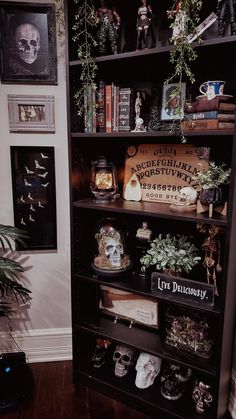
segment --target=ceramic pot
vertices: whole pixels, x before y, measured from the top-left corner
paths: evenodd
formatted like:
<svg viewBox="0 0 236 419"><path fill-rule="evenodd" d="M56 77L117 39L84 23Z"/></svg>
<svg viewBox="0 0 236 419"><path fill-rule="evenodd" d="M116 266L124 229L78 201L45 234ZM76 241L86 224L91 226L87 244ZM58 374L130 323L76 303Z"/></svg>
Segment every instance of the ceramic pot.
<svg viewBox="0 0 236 419"><path fill-rule="evenodd" d="M221 187L219 187L217 188L201 189L199 197L201 204L207 205L212 204L219 204L217 205L223 204L226 200L226 196L225 189Z"/></svg>

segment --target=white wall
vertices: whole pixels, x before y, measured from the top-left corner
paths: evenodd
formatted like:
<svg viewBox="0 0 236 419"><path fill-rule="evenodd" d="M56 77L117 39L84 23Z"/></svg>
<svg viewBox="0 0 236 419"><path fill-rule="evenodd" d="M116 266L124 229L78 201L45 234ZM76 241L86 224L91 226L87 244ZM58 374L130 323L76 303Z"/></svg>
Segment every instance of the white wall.
<svg viewBox="0 0 236 419"><path fill-rule="evenodd" d="M25 285L32 290L32 300L31 305L27 313L19 312L11 323L18 343L31 361L36 361L71 358L71 329L70 296L70 237L69 214L69 184L66 105L66 82L64 40L58 39L57 44L58 68L58 86L5 84L0 84L0 223L13 225L13 210L10 157L10 146L53 146L55 151L56 199L58 247L56 251L28 251L21 254L21 258L26 259L23 267L31 267L27 270ZM8 116L7 94L54 95L55 101L55 114L56 130L55 134L39 133L9 133ZM4 350L16 349L11 339L7 339L8 325L2 317L0 321L0 353ZM60 6L61 0L56 0L56 4Z"/></svg>

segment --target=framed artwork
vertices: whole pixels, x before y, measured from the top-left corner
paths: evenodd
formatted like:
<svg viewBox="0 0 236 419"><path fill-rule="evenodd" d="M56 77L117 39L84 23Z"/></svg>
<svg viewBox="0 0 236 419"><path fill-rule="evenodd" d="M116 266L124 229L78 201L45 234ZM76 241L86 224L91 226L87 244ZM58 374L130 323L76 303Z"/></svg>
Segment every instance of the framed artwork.
<svg viewBox="0 0 236 419"><path fill-rule="evenodd" d="M20 95L8 95L9 126L10 132L48 132L55 133L55 123L54 100L54 96L50 95L51 96L38 95L34 96Z"/></svg>
<svg viewBox="0 0 236 419"><path fill-rule="evenodd" d="M173 120L180 119L183 114L184 116L184 106L186 94L186 83L181 83L181 91L179 95L178 93L179 87L179 83L172 83L170 84L164 84L163 86L162 101L161 116L161 120Z"/></svg>
<svg viewBox="0 0 236 419"><path fill-rule="evenodd" d="M39 147L17 146L11 146L11 160L14 214L14 225L28 232L29 238L25 240L26 247L20 247L26 250L57 249L56 207L55 180L54 151L54 147Z"/></svg>
<svg viewBox="0 0 236 419"><path fill-rule="evenodd" d="M1 28L0 35L1 77L2 83L46 84L57 84L57 67L55 9L55 4L11 2L0 1L0 26Z"/></svg>

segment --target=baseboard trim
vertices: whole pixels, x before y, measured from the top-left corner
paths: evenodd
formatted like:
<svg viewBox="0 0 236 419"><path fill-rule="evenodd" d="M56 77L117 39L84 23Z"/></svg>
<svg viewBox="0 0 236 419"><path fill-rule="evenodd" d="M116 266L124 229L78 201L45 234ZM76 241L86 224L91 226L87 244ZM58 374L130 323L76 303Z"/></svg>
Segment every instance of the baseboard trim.
<svg viewBox="0 0 236 419"><path fill-rule="evenodd" d="M21 331L15 331L13 334L14 339L21 350L25 352L27 359L29 363L47 362L68 360L72 360L72 333L70 328L62 328L58 329L54 328L52 329L44 329ZM4 342L4 345L0 344L0 353L9 352L9 351L14 352L18 350L14 344L14 342L8 334L0 332L0 342Z"/></svg>

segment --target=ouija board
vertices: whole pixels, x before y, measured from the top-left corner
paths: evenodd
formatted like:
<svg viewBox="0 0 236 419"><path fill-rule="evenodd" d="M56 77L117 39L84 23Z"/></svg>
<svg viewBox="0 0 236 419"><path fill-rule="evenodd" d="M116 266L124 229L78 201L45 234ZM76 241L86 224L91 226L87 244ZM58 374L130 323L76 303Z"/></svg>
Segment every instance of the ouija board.
<svg viewBox="0 0 236 419"><path fill-rule="evenodd" d="M149 201L167 203L172 203L176 201L178 195L178 191L183 187L190 186L197 188L198 184L193 178L202 166L208 168L209 162L210 147L196 147L190 144L141 144L137 146L133 145L129 146L126 153L124 186L126 185L135 173L142 187L142 201Z"/></svg>

